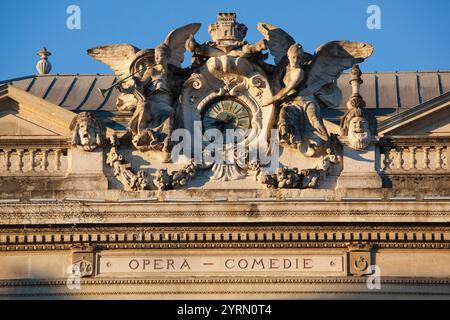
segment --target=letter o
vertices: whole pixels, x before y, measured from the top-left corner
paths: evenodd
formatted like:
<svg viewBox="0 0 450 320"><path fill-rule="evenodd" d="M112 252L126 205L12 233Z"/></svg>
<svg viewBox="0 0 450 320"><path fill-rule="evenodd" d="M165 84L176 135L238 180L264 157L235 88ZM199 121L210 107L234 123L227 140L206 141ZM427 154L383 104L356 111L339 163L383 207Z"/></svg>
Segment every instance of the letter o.
<svg viewBox="0 0 450 320"><path fill-rule="evenodd" d="M247 269L248 265L248 261L245 259L240 259L238 262L238 267L241 269ZM245 262L245 266L243 266L242 267L241 262Z"/></svg>
<svg viewBox="0 0 450 320"><path fill-rule="evenodd" d="M135 259L132 259L129 264L129 268L132 270L137 270L135 269L139 268L139 261ZM135 267L133 269L132 263L134 262Z"/></svg>

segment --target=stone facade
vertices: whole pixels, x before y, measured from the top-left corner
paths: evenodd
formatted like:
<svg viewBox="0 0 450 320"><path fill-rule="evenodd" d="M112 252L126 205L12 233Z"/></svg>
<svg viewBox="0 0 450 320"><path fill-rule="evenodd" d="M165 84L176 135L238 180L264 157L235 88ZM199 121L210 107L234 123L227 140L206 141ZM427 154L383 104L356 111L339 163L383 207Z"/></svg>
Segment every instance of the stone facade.
<svg viewBox="0 0 450 320"><path fill-rule="evenodd" d="M370 44L338 40L322 45L311 55L285 31L268 23L257 24L263 38L256 43L245 42L247 27L236 21L236 14L221 13L208 30L213 40L200 44L194 38L201 25L195 23L173 30L157 48L140 50L131 45L106 45L87 50L90 56L112 67L116 75L47 75L41 65L41 75L10 80L0 83L0 298L187 298L385 298L450 297L450 170L449 166L450 124L450 72L362 74L357 65L369 58L373 50ZM194 54L190 65L182 67L186 49ZM180 153L180 132L191 140ZM379 96L379 92L395 92L397 97ZM228 130L240 133L227 141ZM417 90L417 101L413 100L412 82ZM276 64L267 63L268 54L272 55Z"/></svg>

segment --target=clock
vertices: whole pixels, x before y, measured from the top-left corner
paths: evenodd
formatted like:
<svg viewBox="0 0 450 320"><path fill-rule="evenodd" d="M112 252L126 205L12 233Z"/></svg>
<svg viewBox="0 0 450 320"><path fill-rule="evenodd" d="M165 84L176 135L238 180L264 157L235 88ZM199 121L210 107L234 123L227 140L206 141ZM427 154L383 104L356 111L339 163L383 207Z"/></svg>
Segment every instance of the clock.
<svg viewBox="0 0 450 320"><path fill-rule="evenodd" d="M241 141L249 134L251 127L251 121L252 117L250 109L242 102L234 98L227 97L213 102L206 107L203 114L203 130L206 131L210 129L217 129L221 132L225 140L228 129L235 130L240 129L237 139L237 142Z"/></svg>

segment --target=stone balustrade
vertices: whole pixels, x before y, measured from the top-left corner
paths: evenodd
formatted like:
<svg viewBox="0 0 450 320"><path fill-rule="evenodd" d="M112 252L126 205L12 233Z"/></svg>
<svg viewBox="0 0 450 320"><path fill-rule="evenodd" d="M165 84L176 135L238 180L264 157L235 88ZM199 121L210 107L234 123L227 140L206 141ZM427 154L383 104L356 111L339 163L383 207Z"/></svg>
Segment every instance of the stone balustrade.
<svg viewBox="0 0 450 320"><path fill-rule="evenodd" d="M436 172L443 172L449 170L448 162L449 154L449 149L447 145L422 145L418 146L384 146L380 151L380 170L387 173L392 172L427 172L431 173Z"/></svg>
<svg viewBox="0 0 450 320"><path fill-rule="evenodd" d="M45 174L46 175L62 175L66 173L68 169L67 149L65 148L46 147L32 148L4 148L0 147L0 176L7 176L16 175L20 176L37 175Z"/></svg>

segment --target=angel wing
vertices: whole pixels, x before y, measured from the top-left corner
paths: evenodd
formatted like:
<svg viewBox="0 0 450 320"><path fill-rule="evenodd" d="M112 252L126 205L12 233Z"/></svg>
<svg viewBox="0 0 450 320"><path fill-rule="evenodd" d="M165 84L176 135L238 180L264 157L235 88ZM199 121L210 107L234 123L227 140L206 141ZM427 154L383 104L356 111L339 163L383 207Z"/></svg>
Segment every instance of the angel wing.
<svg viewBox="0 0 450 320"><path fill-rule="evenodd" d="M325 86L336 81L345 69L351 68L355 64L362 62L367 58L373 54L373 46L367 43L344 41L332 41L321 46L317 49L315 54L307 76L304 89L300 91L300 95L308 95L315 94L321 90Z"/></svg>
<svg viewBox="0 0 450 320"><path fill-rule="evenodd" d="M132 45L126 44L115 44L113 45L100 46L87 50L87 52L92 58L109 66L114 71L115 75L121 79L123 79L130 74L130 67L140 50ZM126 93L119 93L116 103L117 109L123 111L133 111L136 105L136 99L132 94Z"/></svg>
<svg viewBox="0 0 450 320"><path fill-rule="evenodd" d="M180 28L174 30L169 33L164 42L171 50L171 55L168 63L181 68L181 66L184 60L184 55L186 50L185 45L190 35L195 35L202 25L199 23L193 23L184 26Z"/></svg>
<svg viewBox="0 0 450 320"><path fill-rule="evenodd" d="M295 43L295 40L286 32L282 29L268 23L259 22L257 28L261 33L267 42L269 50L274 59L276 65L279 65L280 63L287 54L289 47Z"/></svg>
<svg viewBox="0 0 450 320"><path fill-rule="evenodd" d="M109 66L119 78L123 79L125 77L129 74L129 69L130 65L133 61L139 49L131 45L127 44L115 44L113 45L101 46L89 49L87 52L92 58L105 64Z"/></svg>

